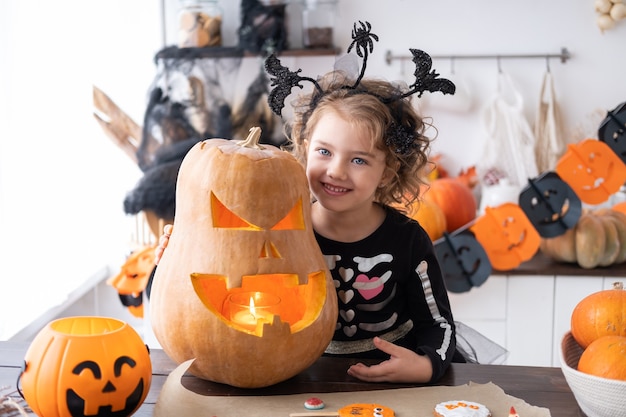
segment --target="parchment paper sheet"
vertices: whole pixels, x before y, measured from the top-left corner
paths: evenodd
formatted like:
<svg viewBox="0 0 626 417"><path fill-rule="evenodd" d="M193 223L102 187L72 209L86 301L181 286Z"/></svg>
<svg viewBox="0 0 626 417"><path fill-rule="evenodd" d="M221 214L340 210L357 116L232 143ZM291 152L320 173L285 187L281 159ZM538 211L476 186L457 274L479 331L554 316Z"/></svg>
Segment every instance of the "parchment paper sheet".
<svg viewBox="0 0 626 417"><path fill-rule="evenodd" d="M355 403L377 403L393 409L397 417L432 417L434 405L442 401L459 400L472 401L482 403L490 409L493 417L509 417L510 406L514 406L520 417L550 417L549 409L532 406L522 400L506 394L502 389L493 383L479 384L471 382L465 385L450 387L446 386L432 387L406 388L386 390L332 393L313 393L273 396L248 396L226 397L204 396L191 392L182 386L180 379L193 361L187 361L178 366L168 377L158 398L154 413L156 417L288 417L290 413L307 411L302 404L312 396L320 397L326 404L325 410L336 411L347 405Z"/></svg>

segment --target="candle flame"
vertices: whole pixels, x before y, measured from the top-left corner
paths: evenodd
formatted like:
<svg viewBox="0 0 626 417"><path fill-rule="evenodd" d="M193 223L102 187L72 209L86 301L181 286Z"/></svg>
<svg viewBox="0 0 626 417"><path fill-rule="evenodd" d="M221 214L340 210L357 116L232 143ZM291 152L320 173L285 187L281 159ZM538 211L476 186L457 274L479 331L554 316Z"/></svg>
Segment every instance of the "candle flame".
<svg viewBox="0 0 626 417"><path fill-rule="evenodd" d="M252 316L256 318L256 311L253 298L254 297L250 297L249 308L250 313Z"/></svg>

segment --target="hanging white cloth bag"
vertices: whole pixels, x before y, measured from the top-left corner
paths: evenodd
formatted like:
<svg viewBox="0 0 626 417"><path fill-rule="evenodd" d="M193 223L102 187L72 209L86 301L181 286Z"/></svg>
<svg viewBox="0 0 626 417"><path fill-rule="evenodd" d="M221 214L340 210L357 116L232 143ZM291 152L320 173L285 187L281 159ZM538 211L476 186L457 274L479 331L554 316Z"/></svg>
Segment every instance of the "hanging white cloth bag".
<svg viewBox="0 0 626 417"><path fill-rule="evenodd" d="M556 100L553 77L549 69L544 75L540 93L534 132L536 141L535 152L536 159L539 172L554 170L558 161L566 150L566 146L565 135L563 131L559 106Z"/></svg>
<svg viewBox="0 0 626 417"><path fill-rule="evenodd" d="M496 93L484 110L484 124L486 136L482 155L476 166L479 178L484 185L492 185L505 178L509 184L521 188L525 186L529 179L538 176L538 171L535 156L535 139L533 131L524 114L523 99L509 75L501 71L498 74L498 87Z"/></svg>

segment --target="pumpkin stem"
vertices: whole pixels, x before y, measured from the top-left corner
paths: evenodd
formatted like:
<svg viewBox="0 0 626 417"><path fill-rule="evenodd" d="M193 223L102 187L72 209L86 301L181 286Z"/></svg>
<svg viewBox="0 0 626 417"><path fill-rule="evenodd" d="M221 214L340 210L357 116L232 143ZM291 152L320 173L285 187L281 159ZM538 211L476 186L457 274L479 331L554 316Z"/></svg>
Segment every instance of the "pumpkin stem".
<svg viewBox="0 0 626 417"><path fill-rule="evenodd" d="M253 127L248 131L250 132L246 139L238 142L239 145L245 147L250 148L261 149L265 148L259 144L259 142L261 135L261 127Z"/></svg>
<svg viewBox="0 0 626 417"><path fill-rule="evenodd" d="M623 282L614 282L613 285L613 289L619 290L623 290Z"/></svg>

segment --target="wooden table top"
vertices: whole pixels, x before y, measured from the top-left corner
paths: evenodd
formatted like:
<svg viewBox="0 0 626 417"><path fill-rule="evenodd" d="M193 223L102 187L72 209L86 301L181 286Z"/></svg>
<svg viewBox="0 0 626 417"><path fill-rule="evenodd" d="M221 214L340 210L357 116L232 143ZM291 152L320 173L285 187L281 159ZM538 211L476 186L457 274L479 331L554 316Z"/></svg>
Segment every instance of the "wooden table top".
<svg viewBox="0 0 626 417"><path fill-rule="evenodd" d="M483 384L491 382L501 388L505 393L524 400L531 405L548 408L552 417L585 417L584 413L580 410L560 368L498 365L456 364L456 362L436 385L453 386L463 385L472 382ZM418 384L399 384L362 382L346 374L347 368L357 360L338 358L322 357L308 369L287 381L269 387L251 390L232 387L199 379L190 375L184 375L182 383L188 389L195 392L210 393L217 396L270 395L357 391L414 387L425 386ZM161 388L170 372L177 366L162 350L153 349L150 354L153 366L153 376L149 394L140 408L133 416L142 417L151 416ZM15 387L22 365L25 353L28 347L28 343L0 342L0 386L8 386Z"/></svg>

